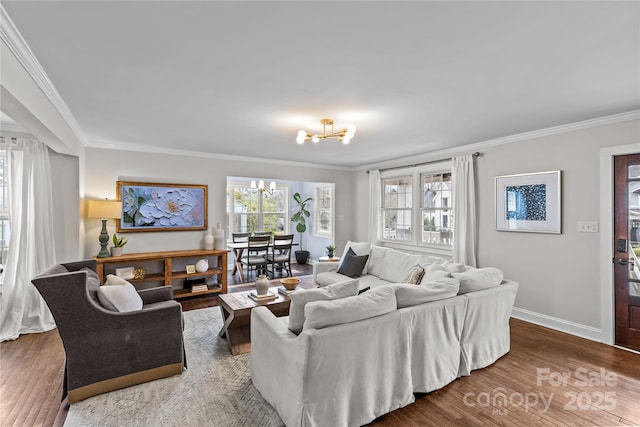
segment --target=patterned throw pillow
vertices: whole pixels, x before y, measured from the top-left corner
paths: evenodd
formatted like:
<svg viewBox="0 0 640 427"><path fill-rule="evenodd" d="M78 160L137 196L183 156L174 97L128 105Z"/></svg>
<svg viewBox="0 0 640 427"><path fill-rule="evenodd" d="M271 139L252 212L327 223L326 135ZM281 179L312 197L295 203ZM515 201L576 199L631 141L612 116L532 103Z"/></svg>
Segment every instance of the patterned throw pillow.
<svg viewBox="0 0 640 427"><path fill-rule="evenodd" d="M425 271L423 267L419 265L415 265L412 269L406 281L406 283L410 284L419 285L420 284L425 273Z"/></svg>

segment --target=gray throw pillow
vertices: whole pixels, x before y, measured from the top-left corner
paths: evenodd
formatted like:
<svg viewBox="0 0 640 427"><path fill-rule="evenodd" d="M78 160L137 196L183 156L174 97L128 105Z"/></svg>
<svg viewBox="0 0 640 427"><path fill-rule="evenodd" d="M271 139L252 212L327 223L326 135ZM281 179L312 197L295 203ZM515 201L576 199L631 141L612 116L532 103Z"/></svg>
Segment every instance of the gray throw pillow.
<svg viewBox="0 0 640 427"><path fill-rule="evenodd" d="M97 293L100 286L100 279L95 271L87 267L84 267L79 270L82 271L86 271L87 275L87 280L86 284L89 295L96 301L98 301Z"/></svg>
<svg viewBox="0 0 640 427"><path fill-rule="evenodd" d="M351 278L355 278L360 277L369 256L368 254L359 256L350 248L344 257L341 265L337 272L343 275L347 276Z"/></svg>

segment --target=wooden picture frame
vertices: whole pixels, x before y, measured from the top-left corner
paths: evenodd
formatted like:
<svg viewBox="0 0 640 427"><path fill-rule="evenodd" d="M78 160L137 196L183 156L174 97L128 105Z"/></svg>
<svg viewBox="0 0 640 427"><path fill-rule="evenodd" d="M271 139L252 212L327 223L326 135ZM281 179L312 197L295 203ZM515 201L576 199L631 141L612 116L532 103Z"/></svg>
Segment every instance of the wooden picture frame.
<svg viewBox="0 0 640 427"><path fill-rule="evenodd" d="M121 217L116 220L116 232L179 231L185 231L206 230L208 222L208 185L202 185L157 183L116 181L116 194L117 200L122 202L122 210Z"/></svg>
<svg viewBox="0 0 640 427"><path fill-rule="evenodd" d="M500 176L495 177L495 194L496 230L501 231L532 232L543 233L561 233L561 171L550 171L545 172Z"/></svg>

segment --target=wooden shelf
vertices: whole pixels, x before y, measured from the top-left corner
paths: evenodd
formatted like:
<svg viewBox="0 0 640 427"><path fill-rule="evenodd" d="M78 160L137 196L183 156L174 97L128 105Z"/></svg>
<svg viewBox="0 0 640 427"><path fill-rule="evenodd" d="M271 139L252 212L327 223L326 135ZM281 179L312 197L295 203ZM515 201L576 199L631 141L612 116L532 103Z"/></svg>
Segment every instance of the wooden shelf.
<svg viewBox="0 0 640 427"><path fill-rule="evenodd" d="M188 289L182 289L174 291L174 298L178 299L183 298L194 296L205 295L215 293L223 293L221 287L214 285L213 286L209 285L207 290L193 292Z"/></svg>
<svg viewBox="0 0 640 427"><path fill-rule="evenodd" d="M173 289L175 299L199 295L204 295L214 293L227 293L227 261L229 250L183 250L181 251L170 251L127 254L118 257L100 258L94 257L97 263L97 272L103 284L106 279L105 266L119 264L130 264L135 262L156 261L162 261L162 271L149 274L143 278L128 280L132 283L155 282L161 282L166 286L172 286L173 280L194 277L206 277L217 276L217 284L210 285L206 291L192 292L188 289ZM217 267L213 267L202 273L186 273L186 271L174 271L172 267L173 261L177 259L193 259L193 265L198 258L217 258Z"/></svg>
<svg viewBox="0 0 640 427"><path fill-rule="evenodd" d="M181 278L200 277L204 277L211 276L223 273L222 268L211 268L205 272L199 273L200 272L192 273L188 273L180 271L176 271L172 272L172 276L174 279Z"/></svg>

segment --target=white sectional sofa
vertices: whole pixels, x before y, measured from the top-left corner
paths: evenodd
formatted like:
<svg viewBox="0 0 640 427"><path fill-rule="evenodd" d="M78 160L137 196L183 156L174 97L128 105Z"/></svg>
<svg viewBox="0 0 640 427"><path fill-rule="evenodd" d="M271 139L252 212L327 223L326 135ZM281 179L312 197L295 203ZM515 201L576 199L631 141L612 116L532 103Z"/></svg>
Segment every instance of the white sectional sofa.
<svg viewBox="0 0 640 427"><path fill-rule="evenodd" d="M414 393L437 390L459 377L489 365L508 352L510 347L509 320L518 287L517 283L503 280L500 272L494 269L475 269L453 264L441 258L417 256L369 245L370 257L359 278L342 277L336 272L340 263L321 263L313 275L322 288L294 293L289 317L276 318L267 308L259 307L252 310L251 329L251 374L253 383L263 396L277 411L287 426L360 426L414 401ZM428 281L417 285L403 283L417 264L429 269ZM349 242L355 252L364 251L367 245Z"/></svg>

